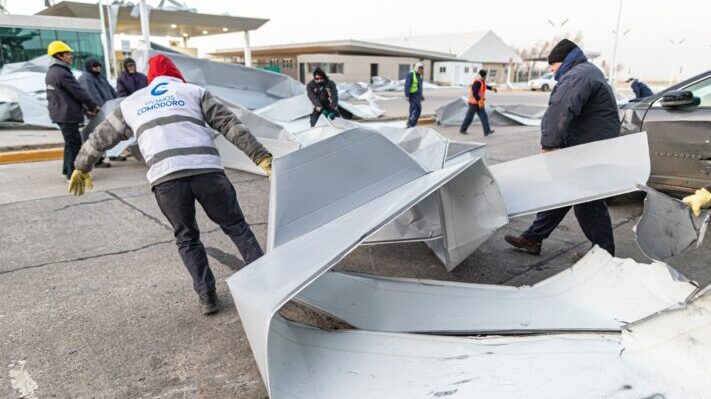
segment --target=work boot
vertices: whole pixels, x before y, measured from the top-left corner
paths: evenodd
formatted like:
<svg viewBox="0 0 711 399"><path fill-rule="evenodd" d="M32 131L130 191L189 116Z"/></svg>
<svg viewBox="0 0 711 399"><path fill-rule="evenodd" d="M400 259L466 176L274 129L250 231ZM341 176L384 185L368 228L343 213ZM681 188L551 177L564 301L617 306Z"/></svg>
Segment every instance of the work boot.
<svg viewBox="0 0 711 399"><path fill-rule="evenodd" d="M468 133L467 131L461 130L459 132L460 134L467 135Z"/></svg>
<svg viewBox="0 0 711 399"><path fill-rule="evenodd" d="M103 159L101 159L95 164L95 168L107 168L111 167L111 164L107 162L104 162Z"/></svg>
<svg viewBox="0 0 711 399"><path fill-rule="evenodd" d="M199 296L199 301L201 312L204 315L215 313L219 310L219 304L217 295L215 290L211 290Z"/></svg>
<svg viewBox="0 0 711 399"><path fill-rule="evenodd" d="M534 255L540 255L541 251L541 241L530 239L523 236L517 236L505 235L505 241L511 245L528 253Z"/></svg>

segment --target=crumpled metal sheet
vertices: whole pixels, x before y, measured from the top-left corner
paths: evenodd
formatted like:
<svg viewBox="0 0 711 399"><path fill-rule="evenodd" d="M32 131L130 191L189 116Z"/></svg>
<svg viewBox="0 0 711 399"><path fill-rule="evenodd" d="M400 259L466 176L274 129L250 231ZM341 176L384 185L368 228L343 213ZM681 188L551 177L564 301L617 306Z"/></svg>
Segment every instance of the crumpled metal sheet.
<svg viewBox="0 0 711 399"><path fill-rule="evenodd" d="M21 124L38 127L51 128L58 128L51 120L46 106L32 96L13 86L0 84L0 103L4 112L0 116L0 123Z"/></svg>
<svg viewBox="0 0 711 399"><path fill-rule="evenodd" d="M704 211L701 216L695 217L690 211L689 207L682 202L648 187L639 187L647 194L644 205L644 212L641 219L635 227L637 242L640 249L650 259L662 261L677 255L695 244L699 246L702 242L711 216L711 211Z"/></svg>
<svg viewBox="0 0 711 399"><path fill-rule="evenodd" d="M389 332L413 332L470 334L491 333L519 333L529 331L586 331L619 330L627 323L645 318L669 307L685 302L696 290L696 286L665 264L655 263L648 265L639 264L630 259L614 258L601 248L596 247L572 267L532 286L517 287L397 278L378 277L341 272L327 272L298 295L296 300L360 329Z"/></svg>
<svg viewBox="0 0 711 399"><path fill-rule="evenodd" d="M535 126L540 126L542 117L545 107L518 105L510 105L506 106L487 106L487 113L490 125L495 126L510 126L514 125ZM437 123L444 126L457 126L461 125L465 117L468 107L468 102L467 97L463 96L453 100L450 102L439 107L435 110L435 114ZM476 122L480 121L476 115L472 121Z"/></svg>
<svg viewBox="0 0 711 399"><path fill-rule="evenodd" d="M706 299L695 302L677 316L694 320L668 320L669 314L654 316L623 332L474 338L368 331L325 331L285 320L276 313L286 302L307 293L329 270L368 237L416 205L437 193L478 165L477 159L469 158L429 172L418 161L379 132L357 127L275 160L270 193L268 254L226 279L270 398L352 398L375 397L403 398L436 397L556 397L568 392L579 397L607 397L620 392L636 398L662 391L666 395L701 394L709 385L707 377L711 361L711 307ZM597 265L604 254L599 249L588 258L593 267L571 271L570 281L552 282L514 294L505 290L491 291L491 297L501 296L499 305L519 314L518 320L541 326L546 323L524 318L529 305L547 303L550 324L561 314L561 324L573 324L575 314L588 317L585 327L620 329L619 317L645 317L681 300L692 288L670 270L661 265L649 266L615 261L609 265ZM659 282L658 291L637 299L615 283L642 290ZM391 302L383 306L405 306L412 293L391 291ZM648 279L637 285L629 277L638 273ZM577 311L563 299L582 300ZM518 300L540 289L538 299ZM645 329L647 323L662 323L661 328ZM585 310L585 304L598 298L602 301ZM478 317L471 311L456 318ZM437 316L435 309L427 308L422 311ZM543 314L543 310L530 309L533 315ZM501 315L502 320L512 321L511 315ZM595 283L585 287L575 283L582 282ZM427 306L442 304L440 299ZM688 373L677 380L677 373Z"/></svg>
<svg viewBox="0 0 711 399"><path fill-rule="evenodd" d="M642 132L610 139L562 149L551 152L518 159L494 165L490 168L503 193L510 218L609 197L635 191L648 180L650 173L650 159L646 132Z"/></svg>

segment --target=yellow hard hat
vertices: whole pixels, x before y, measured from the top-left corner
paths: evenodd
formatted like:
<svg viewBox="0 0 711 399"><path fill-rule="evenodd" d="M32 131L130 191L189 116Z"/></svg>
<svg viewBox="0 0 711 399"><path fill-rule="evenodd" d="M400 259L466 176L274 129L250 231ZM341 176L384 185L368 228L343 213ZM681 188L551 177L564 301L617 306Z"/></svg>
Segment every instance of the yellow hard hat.
<svg viewBox="0 0 711 399"><path fill-rule="evenodd" d="M61 41L54 41L49 44L47 51L48 56L53 56L58 53L69 52L73 52L73 51L65 42Z"/></svg>

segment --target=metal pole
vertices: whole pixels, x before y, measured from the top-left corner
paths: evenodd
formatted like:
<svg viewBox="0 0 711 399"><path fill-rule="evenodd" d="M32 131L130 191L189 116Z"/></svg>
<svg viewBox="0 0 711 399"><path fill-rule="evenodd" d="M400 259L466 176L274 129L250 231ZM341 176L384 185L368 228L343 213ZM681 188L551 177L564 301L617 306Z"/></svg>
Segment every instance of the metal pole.
<svg viewBox="0 0 711 399"><path fill-rule="evenodd" d="M249 35L249 31L245 30L244 33L244 42L245 40L244 52L245 66L250 67L252 66L252 59L250 42Z"/></svg>
<svg viewBox="0 0 711 399"><path fill-rule="evenodd" d="M612 62L610 76L609 78L612 85L614 87L616 75L617 63L617 57L618 43L620 31L621 19L623 0L620 0L619 5L618 11L617 22L615 33L615 38L613 50Z"/></svg>
<svg viewBox="0 0 711 399"><path fill-rule="evenodd" d="M107 79L111 77L110 68L110 60L109 55L110 51L109 47L105 23L105 19L103 5L100 1L98 5L100 13L101 35L103 49L104 55L104 66Z"/></svg>
<svg viewBox="0 0 711 399"><path fill-rule="evenodd" d="M146 3L146 0L140 0L140 10L141 24L142 40L144 44L144 50L149 51L150 49L150 31L149 10Z"/></svg>
<svg viewBox="0 0 711 399"><path fill-rule="evenodd" d="M107 17L108 21L108 38L109 44L108 48L110 49L111 54L110 59L112 60L113 72L114 76L118 78L118 68L115 51L114 50L114 33L113 29L114 25L113 17L110 9L109 0L104 0L106 4Z"/></svg>

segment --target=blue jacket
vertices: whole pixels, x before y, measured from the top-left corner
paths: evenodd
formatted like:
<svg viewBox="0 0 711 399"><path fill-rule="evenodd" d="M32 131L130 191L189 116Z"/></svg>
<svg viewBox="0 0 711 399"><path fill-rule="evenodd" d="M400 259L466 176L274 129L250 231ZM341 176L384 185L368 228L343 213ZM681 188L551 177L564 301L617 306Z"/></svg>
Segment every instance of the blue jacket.
<svg viewBox="0 0 711 399"><path fill-rule="evenodd" d="M637 99L651 96L655 93L644 83L636 79L631 83L631 87Z"/></svg>
<svg viewBox="0 0 711 399"><path fill-rule="evenodd" d="M405 94L408 99L411 95L410 90L413 80L413 74L417 74L418 79L418 83L417 85L418 89L416 93L415 93L418 97L422 98L423 88L423 79L422 75L418 74L412 69L407 75L404 88Z"/></svg>
<svg viewBox="0 0 711 399"><path fill-rule="evenodd" d="M554 87L549 100L549 105L543 117L541 127L541 146L548 148L556 148L567 147L617 137L620 133L620 123L616 100L612 89L599 69L591 63L581 54Z"/></svg>
<svg viewBox="0 0 711 399"><path fill-rule="evenodd" d="M119 97L124 97L129 96L135 92L147 86L148 84L146 75L138 72L131 74L124 70L121 75L117 81L117 89Z"/></svg>
<svg viewBox="0 0 711 399"><path fill-rule="evenodd" d="M118 97L117 93L104 76L100 74L99 75L95 75L90 72L84 71L78 80L79 84L87 91L100 108L107 101Z"/></svg>

